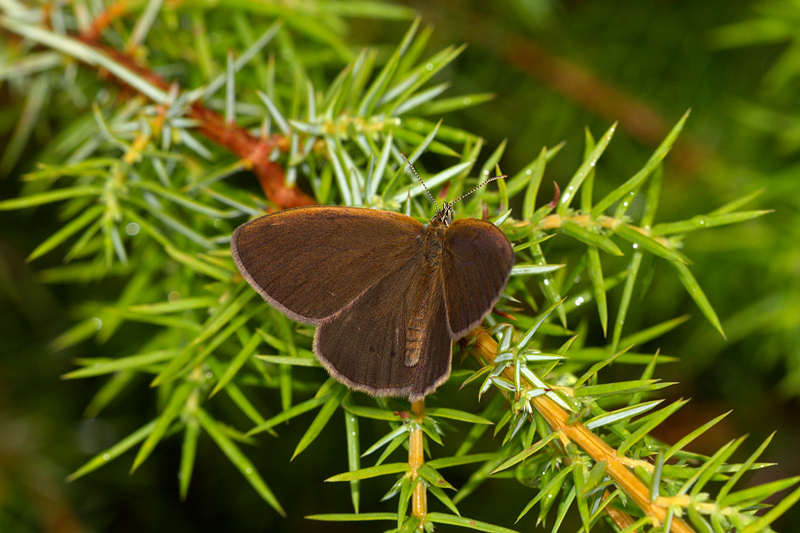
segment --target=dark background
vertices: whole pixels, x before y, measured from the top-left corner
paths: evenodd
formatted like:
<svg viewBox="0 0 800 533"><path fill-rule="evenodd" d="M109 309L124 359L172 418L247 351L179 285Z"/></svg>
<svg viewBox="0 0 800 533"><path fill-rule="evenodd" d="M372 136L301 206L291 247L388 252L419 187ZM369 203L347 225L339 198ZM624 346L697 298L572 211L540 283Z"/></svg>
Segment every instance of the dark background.
<svg viewBox="0 0 800 533"><path fill-rule="evenodd" d="M449 94L495 92L492 102L444 117L445 123L481 134L487 141L486 155L505 139L509 142L501 167L511 174L532 160L542 147L568 142L547 170L542 194L552 194L551 180L564 185L581 160L585 126L598 136L617 119L621 126L598 167L595 198L634 174L687 108L693 111L678 144L666 160L662 201L656 221L682 220L763 188L765 192L745 209L775 209L772 214L754 221L689 236L684 251L693 261L692 270L720 316L729 339L725 341L708 325L671 271L659 270L643 316L631 317L631 324L649 325L687 313L692 319L648 349L680 357L682 362L661 368L657 377L680 383L664 392L669 399L692 398L660 431L669 443L713 417L732 409L733 413L691 449L710 454L733 437L751 435L733 460L742 460L775 430L778 435L761 459L779 465L749 477L753 484L800 473L800 409L800 216L798 77L800 66L793 39L800 35L800 9L787 2L703 1L532 1L480 2L475 1L405 2L420 12L423 25L435 26L429 50L464 42L469 47L441 77L453 83ZM181 443L168 438L135 474L128 476L131 454L68 486L62 480L92 455L148 421L155 409L149 394L126 397L100 419L84 419L82 413L101 380L62 381L59 376L73 369L71 358L107 355L126 346L123 334L100 348L91 342L54 354L46 344L74 323L70 303L85 291L119 291L115 280L83 286L43 285L35 272L60 260L49 256L29 266L23 259L58 226L53 214L41 208L36 213L0 212L0 531L363 531L379 530L374 524L362 528L305 522L303 515L350 510L347 486L320 481L347 468L342 455L325 449L342 450L341 423L328 428L310 449L290 463L292 451L313 415L307 415L280 429L281 439L263 438L259 447L248 452L290 515L285 520L263 503L208 438L200 441L197 466L186 503L179 502L176 477ZM491 482L461 506L470 516L512 527L506 520L524 506L530 496L513 481ZM353 47L396 44L408 24L351 18L348 36ZM388 488L382 480L363 483L362 510L392 510L376 501ZM757 26L722 34L727 25L767 20L778 36L763 43ZM780 532L800 529L800 513L795 509L775 525ZM0 179L0 198L16 195L14 178ZM448 479L457 486L469 472L467 468ZM533 513L516 527L533 531ZM378 438L366 429L363 443Z"/></svg>

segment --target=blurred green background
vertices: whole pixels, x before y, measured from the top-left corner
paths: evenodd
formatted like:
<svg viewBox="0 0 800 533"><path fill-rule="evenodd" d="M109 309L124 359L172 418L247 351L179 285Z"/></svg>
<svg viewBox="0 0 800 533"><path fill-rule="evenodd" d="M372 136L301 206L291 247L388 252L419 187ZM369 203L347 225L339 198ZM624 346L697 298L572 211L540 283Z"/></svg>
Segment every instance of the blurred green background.
<svg viewBox="0 0 800 533"><path fill-rule="evenodd" d="M497 96L488 103L445 117L445 123L483 135L490 149L509 141L501 169L512 174L533 159L542 146L568 142L546 171L543 195L552 194L551 180L564 184L581 160L585 126L597 136L616 120L621 126L597 168L596 197L618 185L637 171L676 121L689 107L693 111L678 144L666 160L662 201L657 221L678 220L711 210L740 196L765 189L747 209L774 209L775 213L747 223L699 233L687 239L685 252L694 262L692 269L724 324L729 339L723 340L704 319L671 272L659 271L640 314L628 318L627 332L687 313L693 318L649 349L682 358L680 363L661 367L658 378L679 382L664 395L694 399L667 423L660 438L671 442L713 417L731 409L735 411L693 450L711 454L727 441L745 433L752 436L734 459L744 457L774 430L778 435L762 459L780 464L755 475L753 482L800 474L800 103L800 3L789 1L518 1L484 2L451 0L436 2L400 2L421 14L423 26L433 26L430 50L467 42L468 48L438 80L452 82L451 94L493 92ZM169 438L133 476L127 456L68 486L63 479L89 457L151 419L151 395L130 396L100 419L85 419L82 413L101 380L62 381L59 376L73 369L72 358L95 357L125 349L126 335L118 335L101 348L90 342L55 354L47 344L74 323L68 312L84 291L118 293L115 280L82 286L42 284L36 272L60 261L55 253L27 265L24 257L59 226L53 213L41 208L32 212L0 212L0 531L316 531L338 531L337 526L305 522L304 514L350 509L347 489L320 481L348 467L342 454L325 454L324 443L341 450L344 436L328 429L312 451L288 462L304 427L302 421L281 429L281 439L265 438L250 454L290 514L285 520L265 505L207 439L201 440L196 473L185 504L179 501L176 476L181 444ZM395 46L410 22L351 18L345 33L353 50L365 46ZM513 482L497 482L469 499L470 515L491 521L493 506L523 507L526 500ZM35 132L21 163L0 180L0 198L11 198L20 191L15 176L31 169L44 131ZM0 88L0 146L5 146L22 104L5 85ZM386 487L364 483L362 510L375 510ZM800 512L794 510L775 525L777 531L800 531ZM522 530L532 530L533 520L522 524Z"/></svg>

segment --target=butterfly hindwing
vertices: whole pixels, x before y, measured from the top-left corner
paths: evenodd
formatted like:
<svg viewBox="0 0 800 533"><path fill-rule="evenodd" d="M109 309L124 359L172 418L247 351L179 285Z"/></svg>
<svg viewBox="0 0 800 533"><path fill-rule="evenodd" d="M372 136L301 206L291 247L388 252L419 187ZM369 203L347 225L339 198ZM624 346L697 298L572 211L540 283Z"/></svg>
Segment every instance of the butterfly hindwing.
<svg viewBox="0 0 800 533"><path fill-rule="evenodd" d="M452 222L444 234L442 253L442 264L445 300L447 308L449 329L454 340L462 337L477 325L497 302L508 280L515 257L512 246L501 230L489 222L475 219L458 219Z"/></svg>
<svg viewBox="0 0 800 533"><path fill-rule="evenodd" d="M403 396L413 400L422 398L447 379L450 371L451 342L447 328L446 314L441 281L438 276L423 327L421 356L415 364L409 365L406 356L408 327L420 278L420 256L401 267L367 290L349 306L319 325L315 337L314 352L329 372L352 388L376 395Z"/></svg>

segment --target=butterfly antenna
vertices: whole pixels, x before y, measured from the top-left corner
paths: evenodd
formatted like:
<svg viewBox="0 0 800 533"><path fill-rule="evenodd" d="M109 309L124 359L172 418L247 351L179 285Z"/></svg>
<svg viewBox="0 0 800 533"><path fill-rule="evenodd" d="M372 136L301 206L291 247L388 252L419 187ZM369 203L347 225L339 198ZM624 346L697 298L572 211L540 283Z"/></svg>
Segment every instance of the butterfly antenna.
<svg viewBox="0 0 800 533"><path fill-rule="evenodd" d="M488 179L474 188L470 191L464 194L450 203L451 206L468 196L472 194L484 186L493 181L508 177L505 175L499 175L501 176L496 176Z"/></svg>
<svg viewBox="0 0 800 533"><path fill-rule="evenodd" d="M414 174L420 182L426 191L433 201L436 208L437 212L439 212L439 208L434 196L431 193L424 182L419 175L412 164L405 155L401 153L402 156L408 164Z"/></svg>

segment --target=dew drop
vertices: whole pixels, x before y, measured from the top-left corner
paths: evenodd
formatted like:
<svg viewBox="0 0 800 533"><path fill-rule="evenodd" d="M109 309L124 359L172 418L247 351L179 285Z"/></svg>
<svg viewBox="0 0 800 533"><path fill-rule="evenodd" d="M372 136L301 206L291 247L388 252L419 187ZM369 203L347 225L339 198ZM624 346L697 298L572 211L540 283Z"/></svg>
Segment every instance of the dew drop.
<svg viewBox="0 0 800 533"><path fill-rule="evenodd" d="M139 233L140 229L140 225L134 222L129 222L126 226L125 230L128 235L133 236Z"/></svg>

